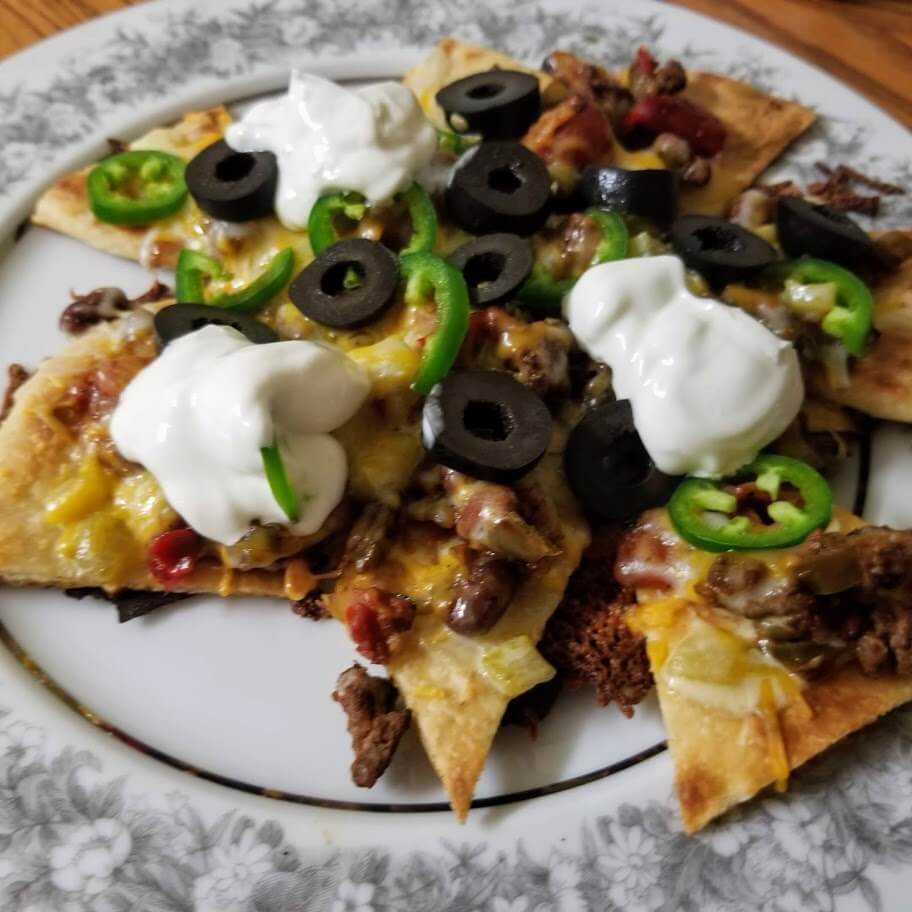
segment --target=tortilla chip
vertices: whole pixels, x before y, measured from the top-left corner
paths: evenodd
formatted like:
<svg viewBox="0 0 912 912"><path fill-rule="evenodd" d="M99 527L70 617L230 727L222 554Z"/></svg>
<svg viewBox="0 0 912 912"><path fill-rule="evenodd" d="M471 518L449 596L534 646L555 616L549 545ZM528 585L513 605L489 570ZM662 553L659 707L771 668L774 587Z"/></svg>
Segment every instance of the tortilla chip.
<svg viewBox="0 0 912 912"><path fill-rule="evenodd" d="M726 215L737 196L751 185L793 142L815 122L816 116L812 111L796 103L767 95L746 84L726 77L700 72L688 72L688 83L685 96L713 113L722 121L727 131L726 143L719 157L713 161L713 175L709 184L701 188L684 188L681 197L681 212L719 216Z"/></svg>
<svg viewBox="0 0 912 912"><path fill-rule="evenodd" d="M683 212L716 215L726 214L735 198L754 183L756 179L799 136L816 120L816 114L801 105L766 95L746 84L725 77L699 72L689 72L685 95L714 113L724 124L728 132L726 147L713 165L713 176L707 187L684 189L680 206ZM431 55L406 74L403 82L414 91L426 114L438 128L447 129L446 119L433 97L440 88L460 78L497 67L523 70L539 77L543 91L554 81L548 74L528 67L499 52L462 44L450 37L440 42ZM642 153L626 156L630 161L645 160Z"/></svg>
<svg viewBox="0 0 912 912"><path fill-rule="evenodd" d="M553 516L552 540L558 540L562 553L531 572L514 596L503 618L489 633L475 638L451 633L438 617L425 615L410 633L404 647L389 664L390 673L415 719L424 748L449 797L454 812L461 821L467 816L475 787L510 699L478 670L478 647L489 647L523 635L538 643L551 614L555 611L589 540L588 529L563 478L560 453L547 456L529 479L549 494Z"/></svg>
<svg viewBox="0 0 912 912"><path fill-rule="evenodd" d="M444 112L435 101L435 94L446 85L459 79L495 68L518 70L537 76L543 93L554 79L539 69L529 67L500 52L462 43L450 37L441 40L431 54L405 74L402 83L412 89L428 119L438 128L449 130Z"/></svg>
<svg viewBox="0 0 912 912"><path fill-rule="evenodd" d="M413 627L400 637L386 666L407 706L411 709L424 748L449 797L453 810L461 821L469 811L472 795L510 698L482 673L479 662L485 649L522 635L537 643L550 616L556 608L588 542L588 528L563 478L561 453L552 450L516 487L521 500L535 492L542 514L535 524L561 552L539 562L517 590L501 620L486 634L467 636L450 631L440 610L465 567L463 562L464 542L440 530L428 530L426 526L400 529L382 564L365 573L350 569L338 582L328 607L336 618L344 622L357 591L376 586L411 596L419 608Z"/></svg>
<svg viewBox="0 0 912 912"><path fill-rule="evenodd" d="M832 386L821 366L814 366L808 371L810 384L821 396L879 418L906 423L912 422L912 251L898 269L872 287L875 302L874 325L879 334L865 355L854 361L850 371L848 386ZM912 238L912 228L898 233Z"/></svg>
<svg viewBox="0 0 912 912"><path fill-rule="evenodd" d="M46 507L63 482L73 478L79 467L78 456L84 450L89 428L75 432L53 414L70 387L91 371L111 364L123 350L117 325L102 324L70 343L62 352L46 360L36 374L17 390L12 411L0 426L0 579L12 584L71 588L99 586L111 592L123 588L164 592L164 587L148 572L143 544L125 533L108 543L110 548L103 556L109 567L127 551L135 555L112 576L89 563L69 558L61 546L68 526L45 520ZM241 572L202 561L192 573L178 581L167 591L228 594L233 593L288 596L285 571L256 570ZM294 597L302 597L309 586L309 573L303 581ZM98 515L112 508L98 504Z"/></svg>
<svg viewBox="0 0 912 912"><path fill-rule="evenodd" d="M784 786L786 775L849 734L873 722L886 713L912 699L912 679L892 675L866 676L855 666L844 666L819 679L807 678L799 695L777 712L771 703L763 712L763 699L744 712L685 696L664 667L666 659L674 656L676 645L693 632L692 622L712 623L711 609L703 602L697 585L709 570L714 556L686 544L673 530L665 511L655 511L650 521L661 531L667 565L675 571L674 591L638 591L638 604L629 617L633 626L647 635L650 661L675 772L675 782L685 830L693 834L715 818L774 783ZM865 526L864 520L840 508L835 509L830 529L848 532ZM774 569L790 566L792 549L765 553L765 558ZM728 696L719 693L719 703Z"/></svg>
<svg viewBox="0 0 912 912"><path fill-rule="evenodd" d="M745 718L714 711L679 695L665 685L656 683L670 751L674 762L676 785L685 831L694 833L730 808L749 799L777 780L777 774L772 767L770 743L761 719L753 715ZM802 694L812 715L800 703L789 707L778 715L790 770L794 770L847 735L873 722L887 712L912 699L912 679L891 677L867 677L855 668L846 668L822 681L809 684Z"/></svg>
<svg viewBox="0 0 912 912"><path fill-rule="evenodd" d="M149 248L159 235L158 251L148 251L148 258L154 260L151 265L172 268L185 241L195 236L190 227L183 226L187 215L182 213L161 221L152 226L119 226L100 221L93 215L88 202L86 180L91 167L59 178L39 199L32 220L35 224L55 230L98 249L125 258L140 261L144 255L144 246ZM221 106L204 111L187 113L176 125L154 129L129 145L129 149L152 149L169 152L188 161L200 151L221 137L231 120L227 110Z"/></svg>

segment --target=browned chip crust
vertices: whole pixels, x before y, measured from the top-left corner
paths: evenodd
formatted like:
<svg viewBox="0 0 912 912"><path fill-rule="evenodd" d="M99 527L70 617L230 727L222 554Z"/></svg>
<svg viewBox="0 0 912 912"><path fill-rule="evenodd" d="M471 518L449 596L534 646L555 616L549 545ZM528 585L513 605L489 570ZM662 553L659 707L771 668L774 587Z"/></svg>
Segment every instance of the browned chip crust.
<svg viewBox="0 0 912 912"><path fill-rule="evenodd" d="M692 834L733 806L748 799L776 780L766 732L758 716L741 717L709 711L706 707L688 700L660 685L657 689L675 768L676 784L685 830ZM811 683L803 693L812 715L797 703L783 711L779 717L790 769L795 769L848 734L866 726L890 710L912 699L912 680L894 677L867 677L855 668L847 668L821 681Z"/></svg>

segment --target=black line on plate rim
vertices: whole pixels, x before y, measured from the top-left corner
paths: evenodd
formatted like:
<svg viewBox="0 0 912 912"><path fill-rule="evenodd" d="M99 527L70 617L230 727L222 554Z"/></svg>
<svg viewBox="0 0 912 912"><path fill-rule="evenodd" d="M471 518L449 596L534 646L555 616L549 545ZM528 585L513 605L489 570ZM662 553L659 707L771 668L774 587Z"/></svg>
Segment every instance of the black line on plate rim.
<svg viewBox="0 0 912 912"><path fill-rule="evenodd" d="M27 652L5 626L0 622L0 640L27 671L68 707L99 729L115 737L128 746L177 770L219 785L250 794L323 809L379 813L426 813L451 812L448 802L362 802L323 798L264 787L199 768L149 745L112 724L79 701L46 672ZM470 803L472 808L496 807L546 796L573 789L616 774L657 756L668 748L663 740L621 760L590 772L551 784L474 800Z"/></svg>

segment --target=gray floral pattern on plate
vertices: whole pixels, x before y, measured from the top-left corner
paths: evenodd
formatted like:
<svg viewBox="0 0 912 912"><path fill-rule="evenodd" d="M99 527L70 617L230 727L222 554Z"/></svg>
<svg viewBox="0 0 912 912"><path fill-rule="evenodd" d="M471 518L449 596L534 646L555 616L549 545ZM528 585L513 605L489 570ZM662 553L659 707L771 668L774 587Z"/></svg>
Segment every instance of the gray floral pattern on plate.
<svg viewBox="0 0 912 912"><path fill-rule="evenodd" d="M611 912L615 910L829 912L844 897L878 912L884 904L872 873L874 866L912 864L912 711L900 711L796 775L795 794L764 799L693 839L681 833L674 801L621 805L614 813L585 820L574 837L542 858L518 843L506 852L478 844L442 844L428 851L395 854L382 849L315 852L291 844L278 823L230 813L208 820L185 795L156 796L131 790L129 780L109 776L95 753L74 748L47 750L44 732L7 711L0 717L0 908L14 912L314 912ZM145 30L129 27L57 68L43 83L15 84L0 91L0 198L52 167L62 148L96 135L99 118L154 102L177 87L205 77L232 79L295 60L301 53L327 57L405 46L426 47L446 33L503 48L532 61L558 45L620 67L639 43L682 54L692 64L736 76L782 95L793 94L787 76L758 52L682 45L666 28L661 8L630 16L609 12L582 23L547 2L510 7L494 0L400 0L386 5L363 0L264 0L237 7L178 12L150 5ZM775 173L805 182L816 177L814 162L849 163L905 186L912 186L912 166L871 147L865 126L830 117L798 144ZM894 198L878 224L912 225L912 197Z"/></svg>
<svg viewBox="0 0 912 912"><path fill-rule="evenodd" d="M179 792L158 799L132 793L125 778L110 778L93 752L68 747L56 754L46 750L44 732L0 709L0 907L6 912L378 912L736 912L761 908L773 912L831 912L838 896L854 894L873 912L883 909L880 891L871 876L871 865L899 866L912 862L912 819L905 813L912 800L912 710L900 710L864 734L855 735L795 776L791 795L762 799L694 838L682 833L674 801L621 805L616 812L581 823L579 837L539 859L518 843L509 851L493 851L484 844L442 844L426 851L397 854L382 849L313 851L291 845L279 824L230 812L209 821Z"/></svg>
<svg viewBox="0 0 912 912"><path fill-rule="evenodd" d="M0 94L0 197L50 163L61 148L92 135L101 116L117 110L128 110L160 97L191 80L206 77L225 79L250 74L265 67L294 62L302 54L329 57L392 47L429 47L445 33L486 43L534 61L553 47L567 47L617 68L628 63L634 48L642 44L681 53L690 65L729 74L781 95L794 95L786 76L755 50L734 55L731 50L676 43L668 33L660 11L644 15L605 13L596 21L579 22L546 3L507 4L469 0L439 0L433 4L402 0L389 4L358 0L340 3L335 0L262 0L226 11L150 12L147 29L122 28L113 39L66 62L44 86L15 85ZM834 123L818 129L788 157L789 174L805 181L815 177L814 162L845 163L873 170L881 179L910 183L912 165L866 148L863 126ZM912 194L892 200L877 225L906 225L912 222Z"/></svg>

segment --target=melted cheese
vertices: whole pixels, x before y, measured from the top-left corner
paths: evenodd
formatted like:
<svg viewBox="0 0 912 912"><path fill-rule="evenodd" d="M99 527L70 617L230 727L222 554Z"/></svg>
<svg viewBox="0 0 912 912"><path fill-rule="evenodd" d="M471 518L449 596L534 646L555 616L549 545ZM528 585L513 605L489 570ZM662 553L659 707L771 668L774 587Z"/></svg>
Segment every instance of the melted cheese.
<svg viewBox="0 0 912 912"><path fill-rule="evenodd" d="M801 699L802 680L757 646L753 624L748 620L714 610L702 597L696 588L706 577L717 555L695 549L676 539L665 560L673 568L669 577L675 580L674 592L638 591L638 604L628 612L627 624L646 637L651 670L670 690L707 707L736 715L764 714L764 698L778 710ZM794 557L788 550L751 554L766 563L774 577L786 575ZM662 513L660 521L672 536L667 517Z"/></svg>

